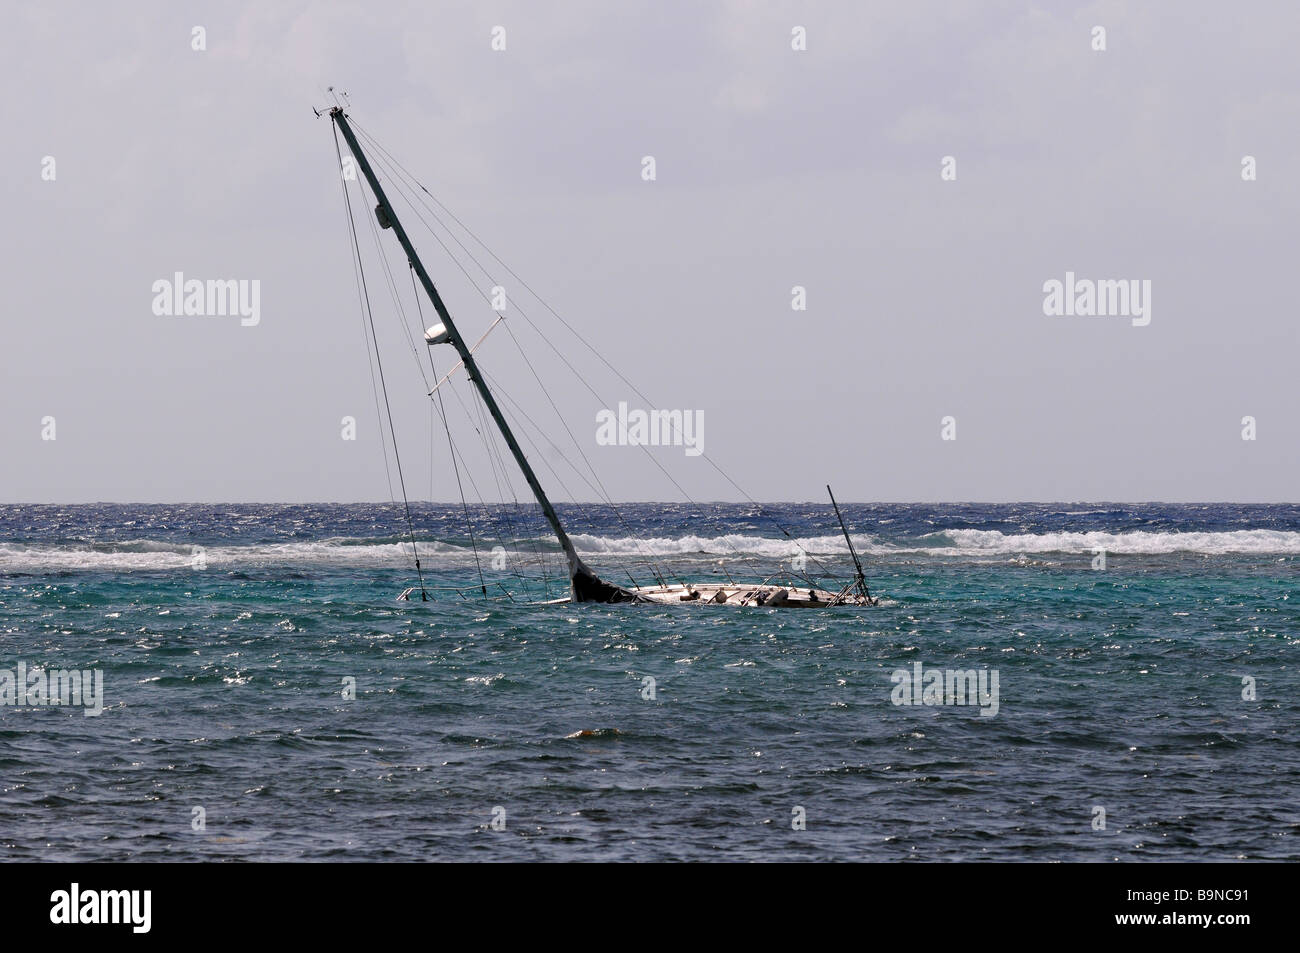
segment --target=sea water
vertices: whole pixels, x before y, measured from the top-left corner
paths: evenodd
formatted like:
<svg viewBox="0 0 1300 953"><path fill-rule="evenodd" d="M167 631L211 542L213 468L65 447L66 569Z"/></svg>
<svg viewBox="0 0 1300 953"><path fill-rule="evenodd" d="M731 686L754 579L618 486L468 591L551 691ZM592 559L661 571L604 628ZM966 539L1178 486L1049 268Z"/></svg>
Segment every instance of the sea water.
<svg viewBox="0 0 1300 953"><path fill-rule="evenodd" d="M541 605L564 593L557 550L533 510L472 510L469 525L460 506L414 505L417 545L431 602L394 600L417 581L398 506L324 504L0 506L0 672L100 673L102 713L71 702L52 675L35 699L14 690L0 707L0 855L6 859L491 860L1294 860L1300 857L1300 590L1300 507L1216 505L842 505L879 607L803 610L752 607ZM642 505L560 508L586 561L614 583L764 578L792 567L828 589L852 576L849 552L826 505Z"/></svg>

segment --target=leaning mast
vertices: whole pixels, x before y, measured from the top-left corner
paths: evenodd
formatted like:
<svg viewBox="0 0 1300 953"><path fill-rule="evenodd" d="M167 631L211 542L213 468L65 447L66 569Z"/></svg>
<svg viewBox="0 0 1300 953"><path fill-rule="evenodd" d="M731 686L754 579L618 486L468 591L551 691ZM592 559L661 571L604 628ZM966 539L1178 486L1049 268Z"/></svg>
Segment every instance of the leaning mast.
<svg viewBox="0 0 1300 953"><path fill-rule="evenodd" d="M411 265L447 332L447 339L457 351L469 378L477 390L534 495L567 558L574 601L616 602L641 600L637 594L602 580L580 559L558 516L519 445L478 367L470 349L461 337L450 314L405 231L354 134L342 107L336 106L329 110L330 117L342 133L378 204L375 213L381 226L393 230Z"/></svg>

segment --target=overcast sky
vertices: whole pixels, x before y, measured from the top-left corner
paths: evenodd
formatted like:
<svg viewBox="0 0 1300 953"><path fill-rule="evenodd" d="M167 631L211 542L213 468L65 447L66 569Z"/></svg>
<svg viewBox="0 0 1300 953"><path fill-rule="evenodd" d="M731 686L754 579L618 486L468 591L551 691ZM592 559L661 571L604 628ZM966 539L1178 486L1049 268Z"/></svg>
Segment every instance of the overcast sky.
<svg viewBox="0 0 1300 953"><path fill-rule="evenodd" d="M756 500L821 500L828 481L842 500L1295 500L1300 458L1294 280L1300 212L1300 8L1293 3L843 2L790 3L542 2L8 4L1 38L4 338L0 361L0 501L345 501L389 498L329 119L313 116L328 84L349 91L352 115L655 403L651 407L703 412L705 450ZM564 332L551 337L605 400L596 400L511 310L480 351L483 364L573 459L578 453L519 357L513 330L610 494L619 500L680 498L640 449L596 444L596 411L640 399ZM452 501L443 435L430 448L430 404L408 348L393 334L380 340L412 495ZM260 318L155 315L152 284L174 275L260 281ZM1150 319L1044 314L1044 282L1080 278L1151 281ZM406 223L470 340L493 318L436 242ZM739 499L706 463L673 447L654 452L696 499ZM563 330L537 306L524 305L543 331ZM376 322L393 327L392 304L377 294ZM468 463L475 435L456 408ZM359 439L342 440L340 421L355 415ZM806 287L807 310L792 310L792 287ZM941 440L943 417L956 418L956 440ZM1242 179L1243 156L1255 156L1256 181ZM791 49L794 27L805 27L807 50ZM1246 415L1256 418L1257 440L1241 439ZM956 158L956 180L941 178L943 157ZM655 157L656 180L642 179L643 156ZM505 27L505 51L491 48L495 26Z"/></svg>

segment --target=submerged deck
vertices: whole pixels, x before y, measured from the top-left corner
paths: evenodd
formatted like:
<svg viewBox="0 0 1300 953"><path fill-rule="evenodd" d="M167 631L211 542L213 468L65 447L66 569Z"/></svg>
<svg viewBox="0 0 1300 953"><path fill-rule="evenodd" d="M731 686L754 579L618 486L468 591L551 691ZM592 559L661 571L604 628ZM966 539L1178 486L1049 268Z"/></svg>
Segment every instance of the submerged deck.
<svg viewBox="0 0 1300 953"><path fill-rule="evenodd" d="M771 608L821 608L839 605L874 605L874 600L869 601L856 591L831 591L826 589L802 588L769 584L704 583L655 586L626 587L626 591L634 594L641 601L667 605L688 604L746 606L763 606ZM568 597L549 601L545 604L561 604L574 601Z"/></svg>

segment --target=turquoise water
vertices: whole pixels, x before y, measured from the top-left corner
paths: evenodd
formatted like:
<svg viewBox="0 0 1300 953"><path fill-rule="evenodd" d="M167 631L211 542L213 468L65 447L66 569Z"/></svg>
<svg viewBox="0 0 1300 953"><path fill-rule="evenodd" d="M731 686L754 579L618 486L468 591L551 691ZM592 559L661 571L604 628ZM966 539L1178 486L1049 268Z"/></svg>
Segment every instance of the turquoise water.
<svg viewBox="0 0 1300 953"><path fill-rule="evenodd" d="M825 610L529 604L559 591L542 574L559 563L532 515L477 511L476 541L491 602L436 588L437 601L400 603L392 597L415 580L391 505L0 507L0 665L102 670L104 713L38 705L0 707L0 841L5 859L280 859L1203 860L1300 858L1296 559L1300 558L1300 509L1291 506L845 506L879 608ZM641 503L622 512L639 544L612 515L565 511L588 562L614 579L620 565L645 582L648 562L691 578L765 578L793 553L769 512L828 569L847 575L848 555L824 507L805 505L683 507ZM457 507L419 506L416 520L430 587L476 587L480 575ZM892 673L921 668L997 673L997 705L897 705ZM491 568L491 545L510 528L527 541L503 569ZM1098 547L1107 550L1105 570L1092 569Z"/></svg>

